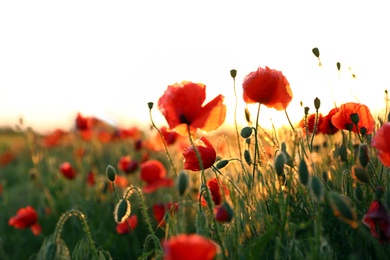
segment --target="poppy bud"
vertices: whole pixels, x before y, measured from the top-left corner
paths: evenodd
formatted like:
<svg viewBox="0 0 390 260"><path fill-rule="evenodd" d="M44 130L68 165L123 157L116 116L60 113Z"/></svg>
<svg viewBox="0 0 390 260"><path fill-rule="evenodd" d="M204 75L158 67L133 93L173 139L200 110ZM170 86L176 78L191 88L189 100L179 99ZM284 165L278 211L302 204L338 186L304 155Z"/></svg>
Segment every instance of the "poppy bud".
<svg viewBox="0 0 390 260"><path fill-rule="evenodd" d="M366 169L362 167L358 166L354 166L353 168L352 166L352 177L356 180L362 183L368 183L370 179L369 180L369 175Z"/></svg>
<svg viewBox="0 0 390 260"><path fill-rule="evenodd" d="M359 145L358 156L359 161L362 166L365 167L366 167L369 162L368 148L367 144L363 144L365 143Z"/></svg>
<svg viewBox="0 0 390 260"><path fill-rule="evenodd" d="M365 136L367 132L367 128L363 126L360 128L360 134L363 136Z"/></svg>
<svg viewBox="0 0 390 260"><path fill-rule="evenodd" d="M177 179L177 188L178 190L180 195L182 196L185 192L189 186L189 180L188 175L184 172L180 172L180 173Z"/></svg>
<svg viewBox="0 0 390 260"><path fill-rule="evenodd" d="M275 169L278 176L282 176L284 173L284 167L285 161L285 157L283 153L279 153L276 157L275 162Z"/></svg>
<svg viewBox="0 0 390 260"><path fill-rule="evenodd" d="M311 188L317 200L317 201L322 202L324 198L324 189L322 183L319 178L315 175L314 175L311 180Z"/></svg>
<svg viewBox="0 0 390 260"><path fill-rule="evenodd" d="M152 109L154 104L153 102L148 102L148 105L149 109Z"/></svg>
<svg viewBox="0 0 390 260"><path fill-rule="evenodd" d="M282 142L281 145L281 151L284 153L285 157L285 164L286 164L291 167L293 167L293 160L291 156L289 154L286 149L286 145L285 142Z"/></svg>
<svg viewBox="0 0 390 260"><path fill-rule="evenodd" d="M227 202L223 202L223 204L215 208L215 217L218 223L219 222L229 222L232 220L233 216L233 211L231 207Z"/></svg>
<svg viewBox="0 0 390 260"><path fill-rule="evenodd" d="M244 153L244 158L248 165L250 166L252 163L251 156L248 150L245 150Z"/></svg>
<svg viewBox="0 0 390 260"><path fill-rule="evenodd" d="M245 117L248 124L251 124L252 123L251 118L251 116L248 108L246 106L245 111Z"/></svg>
<svg viewBox="0 0 390 260"><path fill-rule="evenodd" d="M381 200L384 194L384 188L380 186L378 186L377 188L376 186L375 193L375 199L377 200Z"/></svg>
<svg viewBox="0 0 390 260"><path fill-rule="evenodd" d="M353 124L357 125L359 122L359 115L356 113L352 113L350 116L350 118Z"/></svg>
<svg viewBox="0 0 390 260"><path fill-rule="evenodd" d="M235 78L237 74L237 70L233 69L231 71L230 69L230 74L233 79Z"/></svg>
<svg viewBox="0 0 390 260"><path fill-rule="evenodd" d="M341 63L339 62L336 63L336 65L339 72L341 68Z"/></svg>
<svg viewBox="0 0 390 260"><path fill-rule="evenodd" d="M305 106L307 107L304 107L304 112L305 116L307 116L309 112L309 107Z"/></svg>
<svg viewBox="0 0 390 260"><path fill-rule="evenodd" d="M298 169L299 177L301 183L306 186L308 184L309 176L308 168L306 163L304 159L301 159Z"/></svg>
<svg viewBox="0 0 390 260"><path fill-rule="evenodd" d="M244 138L249 138L251 135L253 130L252 127L247 126L245 127L241 130L240 135Z"/></svg>
<svg viewBox="0 0 390 260"><path fill-rule="evenodd" d="M316 110L318 110L320 107L320 103L321 105L320 99L319 99L316 97L314 101L314 105Z"/></svg>
<svg viewBox="0 0 390 260"><path fill-rule="evenodd" d="M114 182L116 177L116 172L114 168L110 165L108 165L106 169L106 175L108 179L112 182Z"/></svg>
<svg viewBox="0 0 390 260"><path fill-rule="evenodd" d="M316 47L312 49L313 54L318 58L319 58L320 54L319 49Z"/></svg>
<svg viewBox="0 0 390 260"><path fill-rule="evenodd" d="M120 223L124 221L130 216L131 210L131 206L130 202L126 199L122 198L117 204L114 211L114 218L117 223Z"/></svg>
<svg viewBox="0 0 390 260"><path fill-rule="evenodd" d="M343 221L355 228L357 227L356 218L357 218L356 213L353 208L352 209L351 203L346 196L344 196L332 191L329 195L330 204L333 210L334 215L339 218Z"/></svg>
<svg viewBox="0 0 390 260"><path fill-rule="evenodd" d="M216 164L216 168L219 169L221 169L225 167L229 162L228 160L221 160Z"/></svg>

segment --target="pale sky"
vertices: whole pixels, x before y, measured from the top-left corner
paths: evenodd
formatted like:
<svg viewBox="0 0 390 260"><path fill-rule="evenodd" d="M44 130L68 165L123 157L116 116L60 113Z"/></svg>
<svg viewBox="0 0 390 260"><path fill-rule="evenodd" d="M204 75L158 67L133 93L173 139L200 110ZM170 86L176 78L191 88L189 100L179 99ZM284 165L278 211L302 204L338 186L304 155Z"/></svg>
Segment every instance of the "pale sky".
<svg viewBox="0 0 390 260"><path fill-rule="evenodd" d="M386 2L348 1L289 1L77 1L0 1L0 125L16 125L19 117L23 118L26 125L38 130L49 130L57 127L68 129L72 126L76 113L108 119L126 128L149 120L147 102L156 102L168 85L187 80L206 84L207 102L219 94L225 95L228 113L227 123L231 123L234 108L233 83L229 71L237 68L236 86L239 97L239 123L245 124L243 113L245 105L242 99L242 79L250 72L265 66L282 71L290 83L294 97L287 110L291 118L296 121L303 117L300 101L314 112L313 101L317 96L322 102L321 113L326 114L333 105L331 90L334 94L337 104L358 99L373 111L384 108L384 89L390 90L389 83L390 38L389 33L390 18ZM263 108L260 116L263 125L269 125L270 116L276 125L287 124L285 113ZM318 68L318 63L311 50L315 47L319 47L324 69ZM152 113L159 126L167 123L156 108ZM335 66L338 61L342 66L340 79ZM353 80L349 67L357 78Z"/></svg>

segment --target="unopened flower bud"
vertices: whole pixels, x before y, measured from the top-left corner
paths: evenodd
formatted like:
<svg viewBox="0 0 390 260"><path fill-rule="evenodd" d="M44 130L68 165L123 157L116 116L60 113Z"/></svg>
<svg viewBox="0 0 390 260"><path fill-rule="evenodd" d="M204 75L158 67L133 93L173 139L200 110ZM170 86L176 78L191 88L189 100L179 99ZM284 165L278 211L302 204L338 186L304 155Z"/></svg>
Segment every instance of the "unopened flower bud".
<svg viewBox="0 0 390 260"><path fill-rule="evenodd" d="M108 165L106 169L106 175L108 179L112 182L114 182L116 177L116 172L113 166L109 165Z"/></svg>
<svg viewBox="0 0 390 260"><path fill-rule="evenodd" d="M307 165L304 159L301 159L301 160L298 167L299 179L302 184L306 186L308 184L309 178L309 174Z"/></svg>
<svg viewBox="0 0 390 260"><path fill-rule="evenodd" d="M318 100L317 96L314 101L314 105L316 110L318 110L320 107L321 102L319 98Z"/></svg>
<svg viewBox="0 0 390 260"><path fill-rule="evenodd" d="M324 188L322 183L320 179L315 175L314 175L311 180L311 188L317 200L317 201L322 202L324 199Z"/></svg>
<svg viewBox="0 0 390 260"><path fill-rule="evenodd" d="M358 156L359 161L362 166L365 167L366 167L369 162L370 159L368 153L368 148L367 144L363 143L359 145Z"/></svg>
<svg viewBox="0 0 390 260"><path fill-rule="evenodd" d="M368 183L370 179L369 176L369 175L366 169L362 167L358 166L353 166L352 169L351 173L353 178L357 181L363 183Z"/></svg>
<svg viewBox="0 0 390 260"><path fill-rule="evenodd" d="M229 162L229 160L222 160L218 161L218 162L215 167L218 169L221 169L225 167Z"/></svg>
<svg viewBox="0 0 390 260"><path fill-rule="evenodd" d="M248 150L245 150L244 153L244 158L248 165L250 166L252 163L251 156Z"/></svg>
<svg viewBox="0 0 390 260"><path fill-rule="evenodd" d="M245 127L241 130L240 135L244 138L249 138L251 135L253 131L252 127L247 126Z"/></svg>
<svg viewBox="0 0 390 260"><path fill-rule="evenodd" d="M148 105L149 109L152 109L154 104L153 102L148 102Z"/></svg>
<svg viewBox="0 0 390 260"><path fill-rule="evenodd" d="M367 128L363 126L363 127L360 128L360 134L363 136L365 136L367 132Z"/></svg>
<svg viewBox="0 0 390 260"><path fill-rule="evenodd" d="M189 178L186 172L181 171L183 172L180 172L178 177L177 179L176 186L179 193L182 196L185 192L189 186Z"/></svg>
<svg viewBox="0 0 390 260"><path fill-rule="evenodd" d="M339 72L341 68L341 63L339 62L336 63L336 65Z"/></svg>
<svg viewBox="0 0 390 260"><path fill-rule="evenodd" d="M359 122L359 115L356 113L352 113L350 116L350 118L353 124L357 125Z"/></svg>
<svg viewBox="0 0 390 260"><path fill-rule="evenodd" d="M130 202L126 199L121 199L117 204L114 211L114 217L116 222L119 223L123 222L124 221L130 216L131 210L131 206Z"/></svg>
<svg viewBox="0 0 390 260"><path fill-rule="evenodd" d="M279 153L276 157L275 160L275 170L278 176L282 176L284 173L284 171L285 157L283 153Z"/></svg>
<svg viewBox="0 0 390 260"><path fill-rule="evenodd" d="M319 49L316 47L312 49L313 54L318 58L319 58L320 54Z"/></svg>
<svg viewBox="0 0 390 260"><path fill-rule="evenodd" d="M305 116L307 116L309 112L309 107L305 106L307 107L304 107L304 112Z"/></svg>

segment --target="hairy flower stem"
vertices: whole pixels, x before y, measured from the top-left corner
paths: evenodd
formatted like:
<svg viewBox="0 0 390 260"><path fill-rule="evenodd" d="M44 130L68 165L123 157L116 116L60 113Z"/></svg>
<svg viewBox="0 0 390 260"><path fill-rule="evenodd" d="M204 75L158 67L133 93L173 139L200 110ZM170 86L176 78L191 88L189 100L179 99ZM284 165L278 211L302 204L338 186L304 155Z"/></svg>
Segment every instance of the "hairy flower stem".
<svg viewBox="0 0 390 260"><path fill-rule="evenodd" d="M57 223L56 228L54 234L54 241L57 242L60 240L61 233L63 229L63 226L68 219L73 216L77 216L80 220L82 224L84 232L86 233L89 244L96 259L99 259L97 251L91 236L90 230L88 226L87 221L84 214L80 211L78 210L72 209L61 215L60 219Z"/></svg>
<svg viewBox="0 0 390 260"><path fill-rule="evenodd" d="M309 147L309 151L312 152L313 150L313 145L314 137L317 131L318 126L319 116L318 109L316 109L315 123L314 126L313 132L311 136L310 146Z"/></svg>
<svg viewBox="0 0 390 260"><path fill-rule="evenodd" d="M237 139L237 143L239 151L239 153L241 161L242 161L242 152L240 138L237 121L237 112L238 100L236 90L236 84L235 77L233 77L233 85L235 100L234 117L234 121L236 132ZM244 171L244 168L243 169Z"/></svg>
<svg viewBox="0 0 390 260"><path fill-rule="evenodd" d="M175 167L172 159L168 150L166 142L164 137L162 133L155 124L153 120L151 110L152 112L152 108L149 108L149 114L152 126L157 130L161 138L165 151L166 154L176 176L178 176L178 174Z"/></svg>
<svg viewBox="0 0 390 260"><path fill-rule="evenodd" d="M147 226L147 228L150 234L150 237L153 238L153 239L155 246L156 251L162 251L162 246L153 229L150 218L148 214L146 205L144 197L142 193L138 187L132 186L128 189L127 193L131 192L130 193L129 197L132 194L131 191L134 190L138 193L140 200L140 206L142 214L144 218L144 220ZM146 246L143 248L146 249Z"/></svg>
<svg viewBox="0 0 390 260"><path fill-rule="evenodd" d="M259 103L256 117L255 130L255 148L254 155L253 166L252 177L254 181L255 179L255 174L257 166L257 160L258 160L257 156L260 156L259 152L258 137L259 120L259 116L260 112L261 103Z"/></svg>
<svg viewBox="0 0 390 260"><path fill-rule="evenodd" d="M201 183L201 187L200 191L202 191L202 187L206 187L205 190L206 194L205 195L206 202L212 216L213 221L215 228L217 239L219 242L222 252L223 258L225 258L225 252L220 233L220 228L214 216L213 203L211 196L210 190L207 188L206 184L205 171L201 155L198 149L195 145L192 137L191 130L189 125L187 125L187 129L190 143L194 149L196 155L198 160L201 171L200 176ZM199 210L201 210L201 200L199 200Z"/></svg>

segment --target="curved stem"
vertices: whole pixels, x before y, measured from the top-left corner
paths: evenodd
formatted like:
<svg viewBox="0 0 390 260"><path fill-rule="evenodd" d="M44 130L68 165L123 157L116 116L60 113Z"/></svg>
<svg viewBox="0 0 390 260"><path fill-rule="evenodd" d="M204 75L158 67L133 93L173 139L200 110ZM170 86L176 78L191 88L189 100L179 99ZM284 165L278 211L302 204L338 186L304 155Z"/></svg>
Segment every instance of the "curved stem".
<svg viewBox="0 0 390 260"><path fill-rule="evenodd" d="M255 175L255 174L257 166L257 155L259 155L258 137L258 133L259 119L260 109L261 103L259 103L256 117L255 128L255 148L254 155L253 168L252 177L254 181Z"/></svg>

